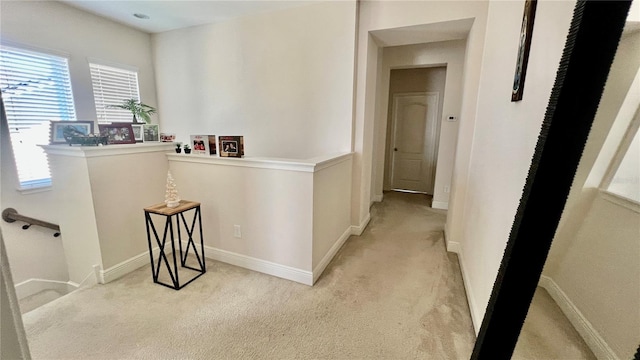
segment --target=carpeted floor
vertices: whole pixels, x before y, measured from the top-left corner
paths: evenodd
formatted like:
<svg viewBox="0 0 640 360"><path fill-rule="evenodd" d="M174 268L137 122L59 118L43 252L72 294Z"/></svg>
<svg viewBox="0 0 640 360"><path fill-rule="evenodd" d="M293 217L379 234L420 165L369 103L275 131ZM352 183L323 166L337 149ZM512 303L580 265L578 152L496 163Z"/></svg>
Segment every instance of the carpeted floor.
<svg viewBox="0 0 640 360"><path fill-rule="evenodd" d="M429 208L430 197L415 194L386 193L384 202L373 205L371 222L362 236L349 239L313 287L307 286L214 261L208 260L206 274L178 292L152 283L149 265L111 283L79 290L24 314L23 319L33 359L400 359L469 359L475 339L458 262L457 256L446 252L442 234L446 212ZM593 355L546 292L539 288L512 359L593 359Z"/></svg>
<svg viewBox="0 0 640 360"><path fill-rule="evenodd" d="M390 193L385 195L385 201L372 207L372 220L362 236L350 238L315 285L311 287L209 260L206 274L178 292L152 283L149 266L144 267L114 282L77 291L25 314L24 321L33 359L418 359L468 359L475 340L456 254L446 253L442 235L445 212L428 208L428 197L414 194Z"/></svg>

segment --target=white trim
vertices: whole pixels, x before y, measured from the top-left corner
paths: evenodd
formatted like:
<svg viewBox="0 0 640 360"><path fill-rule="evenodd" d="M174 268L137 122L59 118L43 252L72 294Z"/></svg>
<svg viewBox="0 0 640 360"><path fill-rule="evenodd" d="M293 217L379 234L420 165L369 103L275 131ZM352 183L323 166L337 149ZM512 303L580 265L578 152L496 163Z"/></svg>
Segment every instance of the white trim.
<svg viewBox="0 0 640 360"><path fill-rule="evenodd" d="M351 234L351 227L348 227L329 250L317 266L313 270L313 282L314 284L324 271L328 265L350 236Z"/></svg>
<svg viewBox="0 0 640 360"><path fill-rule="evenodd" d="M382 202L384 197L384 195L382 194L378 195L374 195L373 197L373 201L376 202Z"/></svg>
<svg viewBox="0 0 640 360"><path fill-rule="evenodd" d="M40 145L48 155L59 155L75 157L81 157L86 158L119 155L123 155L152 152L165 152L171 150L176 146L172 143L154 142L148 142L150 143L126 144L99 146L80 146L58 145Z"/></svg>
<svg viewBox="0 0 640 360"><path fill-rule="evenodd" d="M46 185L27 187L19 187L15 190L17 191L23 195L27 195L44 192L50 191L52 190L52 186L50 180Z"/></svg>
<svg viewBox="0 0 640 360"><path fill-rule="evenodd" d="M136 73L140 72L138 67L127 64L120 63L93 57L87 57L86 60L87 60L87 64L93 64L107 66L121 69Z"/></svg>
<svg viewBox="0 0 640 360"><path fill-rule="evenodd" d="M552 278L542 275L539 282L539 286L545 289L553 299L594 354L597 359L619 359L619 358L598 332L580 311Z"/></svg>
<svg viewBox="0 0 640 360"><path fill-rule="evenodd" d="M437 209L448 210L448 202L434 201L432 201L432 208Z"/></svg>
<svg viewBox="0 0 640 360"><path fill-rule="evenodd" d="M79 287L71 282L67 282L55 280L40 279L36 278L32 278L15 285L16 295L19 300L21 300L27 297L38 293L45 290L53 290L68 294Z"/></svg>
<svg viewBox="0 0 640 360"><path fill-rule="evenodd" d="M482 318L476 306L476 302L472 292L471 291L471 286L469 281L468 272L466 271L462 245L460 243L451 241L451 242L446 241L446 233L445 235L445 239L447 251L455 253L458 255L459 263L465 289L466 296L476 336L478 335L482 322Z"/></svg>
<svg viewBox="0 0 640 360"><path fill-rule="evenodd" d="M599 189L599 194L601 198L610 202L617 205L621 206L637 213L640 213L640 203L633 200L617 194L608 191L603 189Z"/></svg>
<svg viewBox="0 0 640 360"><path fill-rule="evenodd" d="M0 42L0 47L4 47L15 48L19 50L37 54L42 53L59 57L64 58L68 60L71 59L71 54L67 52L62 51L55 49L34 46L10 40L2 39Z"/></svg>
<svg viewBox="0 0 640 360"><path fill-rule="evenodd" d="M145 251L145 252L124 261L109 268L105 270L99 270L98 280L101 284L105 284L115 280L137 269L146 265L150 265L149 251ZM157 247L153 249L154 253L157 253L160 249Z"/></svg>
<svg viewBox="0 0 640 360"><path fill-rule="evenodd" d="M300 283L311 286L313 285L313 274L312 272L256 258L216 248L205 245L205 258L209 258L218 261L274 276Z"/></svg>
<svg viewBox="0 0 640 360"><path fill-rule="evenodd" d="M340 154L327 157L321 157L312 159L308 159L308 161L316 162L315 163L314 171L317 172L323 169L331 167L348 160L351 160L353 153L346 153L344 154Z"/></svg>
<svg viewBox="0 0 640 360"><path fill-rule="evenodd" d="M371 219L371 217L370 213L367 213L366 216L359 225L351 225L351 235L353 235L360 236L363 232Z"/></svg>
<svg viewBox="0 0 640 360"><path fill-rule="evenodd" d="M329 157L325 156L307 160L254 157L234 158L224 158L213 156L193 154L172 153L167 155L169 161L174 161L196 163L211 164L231 166L270 169L304 172L316 172L321 170L351 159L352 153L333 155Z"/></svg>

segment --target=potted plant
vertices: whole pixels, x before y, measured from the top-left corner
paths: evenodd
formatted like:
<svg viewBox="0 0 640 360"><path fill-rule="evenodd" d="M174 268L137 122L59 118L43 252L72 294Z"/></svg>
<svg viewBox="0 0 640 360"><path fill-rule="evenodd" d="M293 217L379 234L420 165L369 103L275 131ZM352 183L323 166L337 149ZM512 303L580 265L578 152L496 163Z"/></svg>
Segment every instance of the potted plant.
<svg viewBox="0 0 640 360"><path fill-rule="evenodd" d="M142 119L145 123L149 124L151 120L150 119L150 115L156 113L156 109L153 107L142 103L137 100L132 98L124 100L122 104L118 105L110 105L107 107L114 108L119 108L131 111L133 116L133 123L138 123L138 119Z"/></svg>
<svg viewBox="0 0 640 360"><path fill-rule="evenodd" d="M181 153L181 144L182 143L178 142L175 144L176 148L175 149L176 153Z"/></svg>
<svg viewBox="0 0 640 360"><path fill-rule="evenodd" d="M190 154L191 152L190 146L187 144L186 143L183 147L185 154Z"/></svg>

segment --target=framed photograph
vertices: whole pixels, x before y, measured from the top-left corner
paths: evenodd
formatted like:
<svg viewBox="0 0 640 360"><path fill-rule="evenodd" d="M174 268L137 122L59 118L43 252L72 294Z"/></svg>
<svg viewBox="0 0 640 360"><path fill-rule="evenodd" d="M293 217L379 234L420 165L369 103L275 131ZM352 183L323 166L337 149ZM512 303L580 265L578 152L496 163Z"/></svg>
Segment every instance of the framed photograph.
<svg viewBox="0 0 640 360"><path fill-rule="evenodd" d="M524 6L524 11L522 24L520 33L520 37L516 68L513 85L511 101L519 101L522 99L524 86L531 43L537 2L536 0L526 0Z"/></svg>
<svg viewBox="0 0 640 360"><path fill-rule="evenodd" d="M69 135L69 133L78 135L80 134L85 135L89 135L93 133L94 127L94 121L50 121L50 144L67 144L65 137L65 129Z"/></svg>
<svg viewBox="0 0 640 360"><path fill-rule="evenodd" d="M196 154L211 155L217 155L216 144L216 135L191 135L191 143L192 153Z"/></svg>
<svg viewBox="0 0 640 360"><path fill-rule="evenodd" d="M175 141L176 135L172 133L160 133L160 141L163 142L171 142Z"/></svg>
<svg viewBox="0 0 640 360"><path fill-rule="evenodd" d="M235 157L240 158L244 156L244 143L243 136L218 136L219 149L219 153L220 157Z"/></svg>
<svg viewBox="0 0 640 360"><path fill-rule="evenodd" d="M143 124L143 141L146 142L156 142L160 141L159 132L159 125L155 124Z"/></svg>
<svg viewBox="0 0 640 360"><path fill-rule="evenodd" d="M131 124L135 141L138 142L143 142L143 124Z"/></svg>
<svg viewBox="0 0 640 360"><path fill-rule="evenodd" d="M133 129L132 124L128 123L114 123L112 124L99 124L99 131L101 136L108 136L108 144L135 144L136 142Z"/></svg>

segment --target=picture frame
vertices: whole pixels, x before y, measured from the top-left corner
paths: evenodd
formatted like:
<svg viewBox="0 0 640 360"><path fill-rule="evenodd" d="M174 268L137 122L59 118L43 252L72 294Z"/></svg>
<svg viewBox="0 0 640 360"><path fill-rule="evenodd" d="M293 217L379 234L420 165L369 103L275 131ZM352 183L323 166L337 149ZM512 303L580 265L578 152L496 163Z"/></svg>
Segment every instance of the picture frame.
<svg viewBox="0 0 640 360"><path fill-rule="evenodd" d="M163 142L174 142L176 138L176 135L173 133L160 133L160 141Z"/></svg>
<svg viewBox="0 0 640 360"><path fill-rule="evenodd" d="M138 143L143 142L143 124L136 124L132 123L131 125L132 127L134 138L137 144Z"/></svg>
<svg viewBox="0 0 640 360"><path fill-rule="evenodd" d="M217 155L216 140L216 135L190 135L190 144L192 149L192 153L194 154L211 155L209 156Z"/></svg>
<svg viewBox="0 0 640 360"><path fill-rule="evenodd" d="M244 141L243 136L218 136L219 152L219 157L229 157L242 158L244 155Z"/></svg>
<svg viewBox="0 0 640 360"><path fill-rule="evenodd" d="M50 121L50 145L61 144L67 144L67 141L64 136L64 132L67 126L71 126L75 130L85 135L93 134L94 128L94 121Z"/></svg>
<svg viewBox="0 0 640 360"><path fill-rule="evenodd" d="M513 84L511 101L513 102L522 100L528 62L532 38L535 15L537 4L537 0L525 0L523 17L520 34L520 37L516 67Z"/></svg>
<svg viewBox="0 0 640 360"><path fill-rule="evenodd" d="M108 136L108 144L135 144L136 142L133 129L131 123L113 123L111 124L99 124L99 131L101 136Z"/></svg>
<svg viewBox="0 0 640 360"><path fill-rule="evenodd" d="M143 124L143 141L146 142L159 142L160 140L159 125L155 124Z"/></svg>

